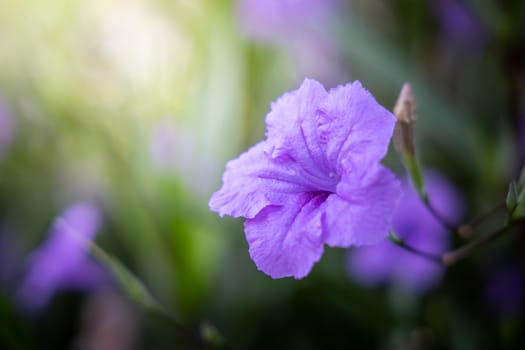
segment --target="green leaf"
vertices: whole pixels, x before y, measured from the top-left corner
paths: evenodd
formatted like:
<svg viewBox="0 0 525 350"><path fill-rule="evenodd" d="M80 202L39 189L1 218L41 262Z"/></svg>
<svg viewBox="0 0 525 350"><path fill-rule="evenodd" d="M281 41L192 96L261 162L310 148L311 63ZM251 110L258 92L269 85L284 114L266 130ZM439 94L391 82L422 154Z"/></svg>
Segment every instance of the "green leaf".
<svg viewBox="0 0 525 350"><path fill-rule="evenodd" d="M149 292L141 281L132 273L118 260L106 252L95 243L90 240L90 246L92 254L103 264L109 269L122 288L132 300L149 310L153 310L162 309L158 303Z"/></svg>
<svg viewBox="0 0 525 350"><path fill-rule="evenodd" d="M93 255L110 270L122 288L127 294L131 300L137 303L146 309L172 325L173 328L183 337L195 344L200 344L202 341L191 332L181 323L172 316L150 293L142 282L118 260L106 252L94 242L86 240L89 244Z"/></svg>
<svg viewBox="0 0 525 350"><path fill-rule="evenodd" d="M522 190L525 186L525 166L524 166L521 171L519 179L519 185Z"/></svg>
<svg viewBox="0 0 525 350"><path fill-rule="evenodd" d="M513 222L520 219L525 218L525 203L519 203L515 208L510 214L510 221Z"/></svg>
<svg viewBox="0 0 525 350"><path fill-rule="evenodd" d="M519 190L519 186L516 182L512 181L509 185L509 189L506 198L506 205L509 212L512 215L518 204Z"/></svg>
<svg viewBox="0 0 525 350"><path fill-rule="evenodd" d="M225 343L223 338L215 326L207 322L205 322L201 324L200 328L201 338L209 344L212 344L216 346L221 346Z"/></svg>

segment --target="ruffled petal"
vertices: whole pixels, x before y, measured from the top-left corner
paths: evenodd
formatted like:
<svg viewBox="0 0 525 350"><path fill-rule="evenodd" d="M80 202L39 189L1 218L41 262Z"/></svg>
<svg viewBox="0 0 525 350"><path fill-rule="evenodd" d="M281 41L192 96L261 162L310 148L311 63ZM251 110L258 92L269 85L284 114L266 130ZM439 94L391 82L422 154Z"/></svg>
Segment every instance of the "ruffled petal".
<svg viewBox="0 0 525 350"><path fill-rule="evenodd" d="M367 245L378 243L388 235L392 216L401 195L400 183L391 171L381 165L377 165L360 175L351 174L341 180L337 188L337 194L330 195L326 203L325 225L330 228L327 233L326 244L335 247L343 247Z"/></svg>
<svg viewBox="0 0 525 350"><path fill-rule="evenodd" d="M380 161L386 154L396 120L393 114L377 103L373 96L357 81L356 82L332 89L320 107L319 130L320 140L324 145L328 162L337 166L337 172L340 176L343 171L351 171L357 168L366 168Z"/></svg>
<svg viewBox="0 0 525 350"><path fill-rule="evenodd" d="M266 117L267 135L268 145L272 151L271 156L278 156L281 152L298 151L296 145L304 146L304 140L299 129L304 120L315 120L317 108L326 97L327 93L322 84L314 80L309 79L305 79L300 87L296 90L284 94L277 100L271 104L271 110Z"/></svg>
<svg viewBox="0 0 525 350"><path fill-rule="evenodd" d="M265 152L265 142L260 142L234 160L228 161L223 178L223 185L221 189L213 194L209 202L210 209L219 213L221 217L225 215L240 217L252 218L264 208L270 205L281 205L287 202L289 196L309 189L308 185L298 174L296 163L291 159L282 158L273 159Z"/></svg>
<svg viewBox="0 0 525 350"><path fill-rule="evenodd" d="M323 209L327 194L319 193L306 193L292 197L286 206L269 206L262 210L256 217L245 222L246 237L250 247L249 251L252 259L260 270L274 278L279 278L292 276L299 280L308 274L313 266L320 258L323 252L323 234L321 220L324 211Z"/></svg>
<svg viewBox="0 0 525 350"><path fill-rule="evenodd" d="M267 132L267 152L274 158L286 156L294 159L304 176L319 187L330 190L335 186L336 181L328 176L335 170L327 161L325 152L319 141L318 118L317 108L328 95L321 83L306 78L299 89L284 95L273 104L270 113L266 116Z"/></svg>

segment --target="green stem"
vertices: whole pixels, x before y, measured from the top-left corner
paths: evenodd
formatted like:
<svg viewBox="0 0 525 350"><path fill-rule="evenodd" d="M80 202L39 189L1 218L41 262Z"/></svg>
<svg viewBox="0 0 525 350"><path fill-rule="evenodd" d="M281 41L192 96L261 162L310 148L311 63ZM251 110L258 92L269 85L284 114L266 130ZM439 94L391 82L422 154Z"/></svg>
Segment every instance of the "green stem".
<svg viewBox="0 0 525 350"><path fill-rule="evenodd" d="M425 196L422 200L425 206L431 214L443 227L447 229L450 233L455 234L457 230L455 225L454 225L437 212L430 202L428 195L425 195Z"/></svg>
<svg viewBox="0 0 525 350"><path fill-rule="evenodd" d="M420 198L433 217L444 227L449 231L454 234L456 231L456 227L437 212L431 203L427 192L425 188L423 175L420 164L414 154L405 152L402 158L404 165L411 180L414 188L415 188Z"/></svg>
<svg viewBox="0 0 525 350"><path fill-rule="evenodd" d="M171 315L153 296L142 282L118 260L108 253L94 242L80 234L75 228L68 224L65 220L59 219L58 223L65 226L66 232L85 245L86 249L90 250L91 254L108 268L110 272L119 284L121 288L128 296L133 301L148 311L162 319L172 326L175 332L191 346L198 349L208 349L216 344L208 344L197 332L193 332Z"/></svg>
<svg viewBox="0 0 525 350"><path fill-rule="evenodd" d="M174 330L181 338L186 340L192 346L198 349L208 349L209 345L202 339L197 332L193 332L187 328L178 321L170 314L163 308L157 304L149 310L156 316L163 320L173 328Z"/></svg>
<svg viewBox="0 0 525 350"><path fill-rule="evenodd" d="M442 264L442 260L440 255L438 255L431 253L422 251L418 249L407 244L402 238L397 235L391 230L389 234L389 240L403 249L407 251L417 255L430 261L438 264Z"/></svg>
<svg viewBox="0 0 525 350"><path fill-rule="evenodd" d="M486 235L470 243L455 250L445 253L442 255L438 255L422 251L409 245L392 231L390 231L389 238L390 241L407 251L433 262L447 266L453 265L472 254L477 249L485 245L502 236L509 229L518 224L524 223L525 219L522 219L513 221Z"/></svg>
<svg viewBox="0 0 525 350"><path fill-rule="evenodd" d="M506 208L506 204L503 202L476 217L469 222L458 227L457 232L459 236L466 239L470 237L475 229L479 227L480 224L490 217L495 214L499 211Z"/></svg>
<svg viewBox="0 0 525 350"><path fill-rule="evenodd" d="M423 176L420 165L417 159L414 154L409 153L402 155L402 160L406 170L411 180L413 185L422 200L428 196L425 189Z"/></svg>
<svg viewBox="0 0 525 350"><path fill-rule="evenodd" d="M518 224L525 222L524 218L509 223L490 233L481 238L455 250L444 254L442 258L443 263L447 266L453 265L459 261L470 255L478 248L485 245L502 236L503 236L506 231L511 228Z"/></svg>

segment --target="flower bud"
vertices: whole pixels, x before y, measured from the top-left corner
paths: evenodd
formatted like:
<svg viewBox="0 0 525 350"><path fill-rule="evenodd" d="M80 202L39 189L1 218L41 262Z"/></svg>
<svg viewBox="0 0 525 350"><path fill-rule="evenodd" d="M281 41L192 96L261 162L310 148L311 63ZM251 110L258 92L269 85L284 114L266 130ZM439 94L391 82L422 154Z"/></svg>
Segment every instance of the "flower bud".
<svg viewBox="0 0 525 350"><path fill-rule="evenodd" d="M399 153L403 156L414 156L415 152L414 141L414 126L416 118L416 102L409 83L405 83L402 88L394 108L394 115L396 116L397 120L396 126L394 132L394 144Z"/></svg>
<svg viewBox="0 0 525 350"><path fill-rule="evenodd" d="M400 155L415 188L423 200L428 200L423 181L422 172L417 160L415 153L414 132L414 128L416 117L416 101L409 83L405 83L402 88L394 108L394 114L397 119L396 125L394 131L393 139L394 145Z"/></svg>

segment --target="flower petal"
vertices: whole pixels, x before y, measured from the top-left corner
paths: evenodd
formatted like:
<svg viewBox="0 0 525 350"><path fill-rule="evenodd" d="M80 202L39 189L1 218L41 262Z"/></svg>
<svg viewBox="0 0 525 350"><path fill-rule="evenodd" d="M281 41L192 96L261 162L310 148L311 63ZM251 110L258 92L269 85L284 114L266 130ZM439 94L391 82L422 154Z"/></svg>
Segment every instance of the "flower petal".
<svg viewBox="0 0 525 350"><path fill-rule="evenodd" d="M308 274L312 267L320 258L323 252L323 234L321 222L326 193L305 193L291 198L287 206L270 206L262 210L256 217L245 222L246 237L250 247L249 251L252 259L260 270L274 278L288 277L292 276L299 280Z"/></svg>
<svg viewBox="0 0 525 350"><path fill-rule="evenodd" d="M308 187L298 175L295 162L287 158L272 159L265 151L265 142L260 142L234 160L228 161L223 178L223 185L221 189L213 194L209 202L210 209L219 213L221 217L225 215L230 215L234 217L254 218L264 207L271 205L280 205L286 203L290 195L305 191Z"/></svg>
<svg viewBox="0 0 525 350"><path fill-rule="evenodd" d="M320 142L319 135L319 123L318 106L327 98L327 93L322 85L315 80L305 79L299 89L284 95L273 104L271 110L266 119L267 131L266 149L271 158L285 158L293 160L300 177L310 184L312 189L317 190L334 191L337 184L335 164L330 164L327 160L324 147Z"/></svg>
<svg viewBox="0 0 525 350"><path fill-rule="evenodd" d="M88 259L86 244L82 239L94 239L99 229L101 222L100 212L94 204L86 201L76 203L67 208L54 223L49 237L43 245L31 255L28 266L28 270L19 290L18 295L19 299L27 308L36 310L44 307L56 291L64 288L68 289L75 283L71 279L79 280L85 277L83 273L86 266L95 263ZM93 289L99 287L104 281L102 269L98 269L100 278L94 278L84 279L82 286L77 283L77 288ZM90 274L96 272L91 268Z"/></svg>
<svg viewBox="0 0 525 350"><path fill-rule="evenodd" d="M378 243L388 235L392 216L401 195L400 184L391 171L381 165L377 165L360 176L351 173L339 183L336 194L329 196L326 202L326 208L325 225L330 228L327 234L326 243L333 247L343 247L367 245Z"/></svg>
<svg viewBox="0 0 525 350"><path fill-rule="evenodd" d="M325 163L324 150L320 148L318 140L318 122L317 109L327 96L327 93L322 84L314 80L309 79L305 79L300 87L296 90L285 94L276 101L272 103L271 110L266 117L268 150L272 157L276 157L284 153L290 154L300 162L304 162L308 164L312 162L321 164Z"/></svg>
<svg viewBox="0 0 525 350"><path fill-rule="evenodd" d="M415 254L406 251L389 241L372 246L364 247L353 250L349 256L349 271L356 280L366 285L373 285L388 282L394 283L407 290L413 292L421 293L435 286L440 280L444 272L444 268ZM449 243L449 233L430 213L421 200L419 196L406 178L401 185L404 193L394 215L392 225L397 234L401 237L411 246L426 252L437 254L441 254L447 250ZM425 171L425 184L434 208L442 215L453 222L457 222L462 211L461 200L456 190L441 176L437 173Z"/></svg>
<svg viewBox="0 0 525 350"><path fill-rule="evenodd" d="M396 246L390 242L386 241L370 246L360 247L356 249L352 249L348 255L348 271L356 281L366 286L372 286L377 285L386 281L391 277L392 271L395 267L398 252L395 250Z"/></svg>
<svg viewBox="0 0 525 350"><path fill-rule="evenodd" d="M348 263L348 269L353 278L363 285L369 286L373 286L388 282L394 283L408 291L420 293L426 291L434 286L439 282L444 271L444 267L423 258L412 253L408 252L388 241L376 245L363 247L354 250L349 254Z"/></svg>
<svg viewBox="0 0 525 350"><path fill-rule="evenodd" d="M299 141L300 148L304 148L304 139L301 135L300 125L306 120L310 121L315 120L318 106L326 97L327 93L322 84L314 80L309 79L305 79L300 87L296 90L284 94L276 101L271 104L271 110L266 117L267 135L268 144L271 148L271 153L273 157L278 156L281 152L300 151L297 147Z"/></svg>
<svg viewBox="0 0 525 350"><path fill-rule="evenodd" d="M422 293L436 286L440 282L445 270L445 267L406 251L402 250L402 248L395 246L399 251L399 261L391 261L395 268L393 272L392 280L399 284L406 289L413 292Z"/></svg>
<svg viewBox="0 0 525 350"><path fill-rule="evenodd" d="M357 81L356 82L335 88L330 90L328 96L320 107L319 131L321 141L324 145L329 164L337 164L337 171L340 176L344 166L355 168L365 168L379 162L386 154L395 123L395 118L393 114L377 103L373 96Z"/></svg>

